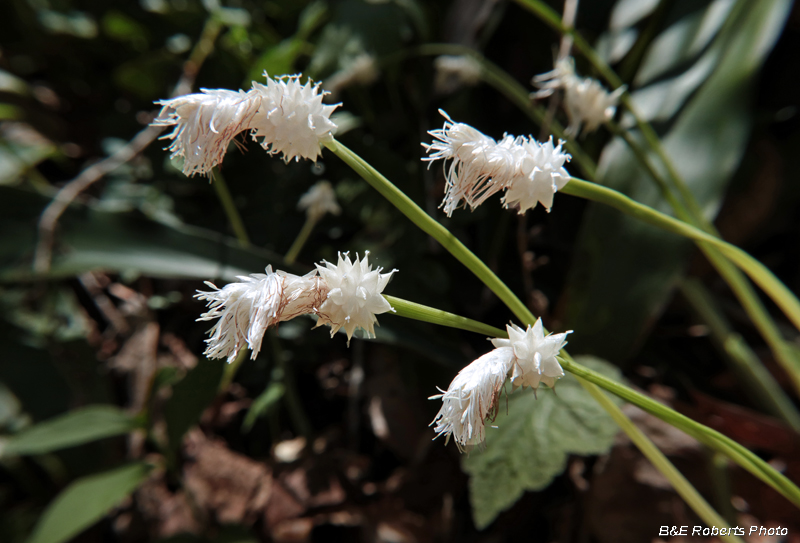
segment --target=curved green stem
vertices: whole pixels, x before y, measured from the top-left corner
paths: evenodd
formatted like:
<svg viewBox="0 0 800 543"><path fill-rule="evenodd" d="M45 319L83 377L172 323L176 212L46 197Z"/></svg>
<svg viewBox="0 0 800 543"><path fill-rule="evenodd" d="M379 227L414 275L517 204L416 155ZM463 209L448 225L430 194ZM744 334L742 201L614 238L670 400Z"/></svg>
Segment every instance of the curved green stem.
<svg viewBox="0 0 800 543"><path fill-rule="evenodd" d="M234 233L240 244L244 247L250 246L250 241L243 221L236 207L230 192L224 178L215 167L213 174L213 180L211 183L218 197Z"/></svg>
<svg viewBox="0 0 800 543"><path fill-rule="evenodd" d="M324 144L345 162L419 227L438 241L461 262L485 283L513 311L523 324L534 324L535 317L495 274L445 228L429 216L402 192L361 158L333 138ZM569 358L562 363L565 369L589 381L642 408L728 456L800 507L800 490L790 481L750 451L721 434L678 413L627 387L575 363L563 350L562 355ZM618 193L578 180L574 180L566 186L573 186L573 193L583 193L605 199L626 209L640 213L649 220L656 218L659 223L667 220L668 225L682 231L696 232L705 237L709 236L682 222L640 205ZM436 315L442 325L448 320L443 312ZM463 322L458 322L454 327L463 328ZM597 192L598 188L608 192Z"/></svg>
<svg viewBox="0 0 800 543"><path fill-rule="evenodd" d="M460 241L442 225L430 216L412 200L369 164L341 143L333 138L323 144L346 163L368 183L422 230L436 240L458 260L477 276L488 288L497 295L520 321L532 323L536 320L532 313L496 275Z"/></svg>
<svg viewBox="0 0 800 543"><path fill-rule="evenodd" d="M623 194L603 186L573 178L561 192L606 204L624 213L647 223L677 234L712 246L735 264L769 295L784 312L794 325L800 328L800 304L790 290L773 275L766 267L744 251L687 223L669 216L637 202Z"/></svg>
<svg viewBox="0 0 800 543"><path fill-rule="evenodd" d="M800 394L800 363L791 348L786 342L776 324L750 284L736 267L715 248L705 243L698 243L698 246L729 286L740 302L756 328L764 339L776 360L789 375L796 391ZM628 131L623 130L614 123L609 123L609 127L615 134L624 139L633 153L652 178L657 183L662 194L674 210L678 218L694 225L719 239L719 232L698 210L692 211L681 203L674 195L664 179L656 170L643 150Z"/></svg>
<svg viewBox="0 0 800 543"><path fill-rule="evenodd" d="M576 375L579 382L612 417L644 455L670 482L676 491L709 527L730 528L728 524L700 494L655 445L596 385ZM721 540L744 543L739 537L731 536L720 536Z"/></svg>
<svg viewBox="0 0 800 543"><path fill-rule="evenodd" d="M684 298L708 326L715 343L734 371L739 377L745 391L757 404L773 415L780 418L796 431L800 432L800 413L756 355L739 334L732 331L725 318L718 309L711 295L701 282L695 279L684 279L679 287Z"/></svg>
<svg viewBox="0 0 800 543"><path fill-rule="evenodd" d="M665 180L653 168L639 147L626 132L617 130L658 184L664 195L680 217L718 238L720 234L705 217L697 201L666 152L652 125L643 120L633 103L627 90L620 99L630 112L647 144L656 154L665 167L669 180L681 196L682 202L675 198ZM791 377L795 389L800 393L800 362L784 339L777 326L750 285L728 261L712 248L699 246L732 289L779 363ZM576 47L611 86L618 87L622 85L621 79L596 53L592 47L573 29L563 25L558 14L539 0L516 0L519 4L528 9L557 31L573 36ZM746 0L740 0L731 11L725 23L726 29L731 27L746 4ZM767 292L777 304L781 306L781 298L775 298L771 292ZM787 295L797 303L796 297L789 291Z"/></svg>
<svg viewBox="0 0 800 543"><path fill-rule="evenodd" d="M560 360L562 367L582 380L598 386L653 415L688 434L709 447L725 455L783 495L783 496L800 508L800 488L751 451L715 430L693 420L633 389L575 362L567 352L561 351ZM405 315L406 311L397 311L398 315L454 328L468 330L501 338L507 338L507 332L469 319L422 305L386 296L392 305L404 303L412 307L416 315ZM590 388L584 385L591 394ZM463 324L469 322L469 327Z"/></svg>
<svg viewBox="0 0 800 543"><path fill-rule="evenodd" d="M693 437L702 443L722 453L776 490L798 507L800 507L800 489L793 483L752 452L724 435L683 415L628 387L576 363L568 356L561 359L563 369L589 381L625 400L630 402Z"/></svg>
<svg viewBox="0 0 800 543"><path fill-rule="evenodd" d="M494 338L499 337L503 337L507 334L504 330L487 325L483 323L413 302L391 296L384 295L384 297L390 304L398 316L429 323L451 327L486 335Z"/></svg>
<svg viewBox="0 0 800 543"><path fill-rule="evenodd" d="M293 264L309 237L313 229L317 222L309 216L286 254L283 260L288 264Z"/></svg>

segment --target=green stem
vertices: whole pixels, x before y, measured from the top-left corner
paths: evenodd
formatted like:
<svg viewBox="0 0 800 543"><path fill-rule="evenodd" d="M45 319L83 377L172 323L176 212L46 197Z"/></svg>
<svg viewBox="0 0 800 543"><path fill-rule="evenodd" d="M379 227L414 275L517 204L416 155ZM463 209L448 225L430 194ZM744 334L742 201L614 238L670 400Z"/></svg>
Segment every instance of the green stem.
<svg viewBox="0 0 800 543"><path fill-rule="evenodd" d="M728 285L740 302L756 328L764 339L776 359L792 380L795 389L800 395L800 364L790 346L788 346L776 324L752 287L740 270L715 248L705 243L698 243L698 246ZM692 212L675 197L667 183L655 169L644 151L630 133L622 129L614 123L609 123L609 128L617 135L625 140L631 150L659 187L662 194L674 210L678 218L692 224L720 239L719 231L698 212Z"/></svg>
<svg viewBox="0 0 800 543"><path fill-rule="evenodd" d="M524 324L534 324L535 317L495 274L448 231L428 215L390 182L361 158L332 138L324 144L338 156L421 229L433 237L487 285L515 314ZM565 369L593 383L638 406L728 456L800 507L800 489L753 453L727 437L674 411L631 389L577 364L570 358L562 363ZM623 197L623 209L635 204L644 210L643 216L651 220L654 213L659 221L668 219L668 224L677 223L678 230L687 229L693 232L698 230L675 219L665 216L634 202L618 193L604 189L607 193L597 191L601 188L579 180L573 187L573 191L605 198L618 205ZM701 232L700 236L711 237ZM573 186L574 180L566 186ZM460 329L462 323L455 326ZM641 212L634 206L634 211ZM570 356L562 351L563 356Z"/></svg>
<svg viewBox="0 0 800 543"><path fill-rule="evenodd" d="M779 417L796 431L800 432L800 413L791 401L740 335L731 330L725 318L719 311L711 295L698 280L684 280L679 287L684 297L707 325L716 344L733 369L739 376L745 392L752 396L756 403L775 416Z"/></svg>
<svg viewBox="0 0 800 543"><path fill-rule="evenodd" d="M223 176L219 172L215 167L212 178L213 178L212 184L235 235L242 246L246 247L250 245L250 241L245 228L244 223L237 209Z"/></svg>
<svg viewBox="0 0 800 543"><path fill-rule="evenodd" d="M774 276L771 271L744 251L687 223L657 211L635 201L621 193L599 185L574 178L560 192L606 204L626 214L652 225L674 233L712 246L735 264L769 295L784 312L794 325L800 329L800 304L790 290Z"/></svg>
<svg viewBox="0 0 800 543"><path fill-rule="evenodd" d="M672 409L620 383L575 362L566 351L561 351L560 360L563 369L582 379L600 387L630 403L635 405L700 441L712 449L725 455L783 495L800 508L800 490L788 479L759 457L741 445L720 433L683 415ZM415 310L426 317L419 320L460 329L466 329L501 338L508 338L507 332L502 330L436 309L386 296L390 303L404 302L413 306ZM472 323L470 328L464 327L464 322ZM398 315L407 316L399 310Z"/></svg>
<svg viewBox="0 0 800 543"><path fill-rule="evenodd" d="M650 462L669 480L675 490L709 527L728 528L729 524L723 519L653 443L596 385L578 376L578 381L611 416ZM740 537L732 536L720 536L722 540L743 543Z"/></svg>
<svg viewBox="0 0 800 543"><path fill-rule="evenodd" d="M489 336L493 338L506 336L506 331L479 322L413 302L391 296L384 295L384 297L390 304L398 316L429 323L452 327L464 330L470 331Z"/></svg>
<svg viewBox="0 0 800 543"><path fill-rule="evenodd" d="M406 195L364 160L335 139L331 139L323 144L346 163L368 183L422 230L436 240L458 260L477 276L488 288L497 295L520 321L532 323L536 320L532 313L494 273L460 241L443 226L431 217Z"/></svg>
<svg viewBox="0 0 800 543"><path fill-rule="evenodd" d="M798 507L800 507L800 489L793 483L752 452L720 433L689 418L630 388L576 363L572 360L565 357L561 361L563 369L589 381L625 400L636 405L642 409L690 435L702 443L722 453L776 490Z"/></svg>
<svg viewBox="0 0 800 543"><path fill-rule="evenodd" d="M308 216L301 230L298 234L290 248L284 257L284 261L288 264L293 264L309 237L317 221Z"/></svg>
<svg viewBox="0 0 800 543"><path fill-rule="evenodd" d="M246 348L241 349L241 350L233 361L225 366L221 380L218 389L220 393L224 392L228 389L240 367L248 357L250 353L250 349Z"/></svg>

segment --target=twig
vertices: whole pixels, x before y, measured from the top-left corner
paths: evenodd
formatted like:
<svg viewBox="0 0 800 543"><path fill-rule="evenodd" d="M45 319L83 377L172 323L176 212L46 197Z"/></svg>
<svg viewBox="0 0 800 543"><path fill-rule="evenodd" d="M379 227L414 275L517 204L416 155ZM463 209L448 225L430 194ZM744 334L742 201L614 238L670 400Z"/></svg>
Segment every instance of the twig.
<svg viewBox="0 0 800 543"><path fill-rule="evenodd" d="M150 125L143 129L127 144L108 157L83 170L79 175L61 188L41 214L38 225L38 242L34 256L33 269L36 274L44 274L50 270L55 232L58 221L64 212L80 193L112 171L131 160L145 149L159 136L164 127ZM172 96L179 96L188 93L192 88L200 67L213 49L213 44L222 27L221 23L212 15L207 21L199 39L189 57L184 63L181 77L173 89Z"/></svg>

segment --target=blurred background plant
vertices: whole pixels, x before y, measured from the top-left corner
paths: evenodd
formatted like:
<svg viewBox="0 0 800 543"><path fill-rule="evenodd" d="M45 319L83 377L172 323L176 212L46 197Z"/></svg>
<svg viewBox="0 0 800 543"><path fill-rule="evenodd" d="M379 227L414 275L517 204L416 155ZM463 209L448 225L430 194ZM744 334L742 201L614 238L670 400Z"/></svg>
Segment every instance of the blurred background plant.
<svg viewBox="0 0 800 543"><path fill-rule="evenodd" d="M505 132L546 137L569 121L552 102L531 102L531 77L552 70L563 5L527 1L242 1L145 0L122 3L13 0L0 5L0 293L4 305L0 380L0 534L3 542L122 541L651 541L661 526L697 522L658 472L618 432L613 422L569 376L552 392L510 395L484 450L462 457L426 427L440 406L425 399L490 346L481 335L382 315L375 341L331 339L303 317L271 330L256 361L243 355L230 365L200 357L208 324L195 322L203 306L191 297L204 279L223 283L271 265L302 274L339 251L369 252L374 264L401 270L385 292L502 328L513 316L483 284L326 150L318 163L281 163L247 141L244 152L230 152L212 182L181 175L156 139L154 100L207 88L246 88L266 70L272 76L300 72L336 90L338 139L363 157L482 258L551 330L574 329L569 348L586 365L610 376L623 376L646 393L749 447L792 480L800 479L797 397L797 331L772 302L742 287L704 250L722 278L690 242L625 217L615 210L559 194L552 214L538 208L521 217L492 204L446 217L438 208L445 184L440 168L426 169L419 144L441 123L438 108L496 138ZM789 1L606 0L578 5L575 40L577 73L604 78L609 63L630 90L615 124L571 141L572 173L611 187L662 211L714 222L722 237L748 250L797 293L800 190L792 180L800 136L796 94L798 15ZM779 525L800 534L796 509L778 493L684 434L628 406L626 412L732 525ZM309 219L296 206L301 196L322 179L330 180L342 213ZM642 122L647 121L664 144L660 155ZM674 180L684 181L694 205Z"/></svg>

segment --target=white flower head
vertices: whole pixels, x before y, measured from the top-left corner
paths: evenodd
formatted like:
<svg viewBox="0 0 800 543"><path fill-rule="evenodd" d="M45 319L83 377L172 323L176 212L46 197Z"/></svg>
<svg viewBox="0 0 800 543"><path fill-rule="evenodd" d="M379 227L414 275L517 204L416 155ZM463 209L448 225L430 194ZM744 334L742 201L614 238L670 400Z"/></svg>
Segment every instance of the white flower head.
<svg viewBox="0 0 800 543"><path fill-rule="evenodd" d="M497 192L504 190L509 191L503 200L504 206L518 205L520 214L534 208L539 201L550 211L554 194L571 179L563 166L571 157L561 150L561 143L556 147L551 140L543 144L530 137L506 135L498 142L465 123L454 123L444 111L439 110L446 120L443 128L428 132L439 141L423 145L429 154L423 161L444 160L446 182L445 197L441 205L448 216L463 203L473 209Z"/></svg>
<svg viewBox="0 0 800 543"><path fill-rule="evenodd" d="M448 93L455 90L462 85L473 86L480 82L482 70L480 63L472 57L468 55L443 55L438 57L434 60L435 76L434 85L437 91L443 93Z"/></svg>
<svg viewBox="0 0 800 543"><path fill-rule="evenodd" d="M283 160L287 162L304 158L315 161L321 154L321 144L333 137L337 127L330 119L331 114L339 105L323 105L322 100L326 93L319 90L319 84L313 86L310 81L302 85L299 81L300 75L286 76L273 80L264 72L268 84L264 85L254 82L252 92L261 99L261 105L251 125L253 139L261 138L260 145L271 154L281 153Z"/></svg>
<svg viewBox="0 0 800 543"><path fill-rule="evenodd" d="M324 267L317 264L317 270L329 289L326 300L319 309L319 318L317 326L327 325L331 326L331 338L342 327L345 331L349 342L356 328L362 328L368 337L375 337L374 326L377 322L375 315L394 310L381 294L396 270L381 275L382 268L372 269L368 262L368 251L364 258L351 261L347 253L339 253L337 265L326 262Z"/></svg>
<svg viewBox="0 0 800 543"><path fill-rule="evenodd" d="M331 184L327 181L322 180L315 184L305 193L299 199L297 207L301 210L305 210L308 218L313 221L319 221L327 212L338 216L341 212L341 208L337 202L335 193Z"/></svg>
<svg viewBox="0 0 800 543"><path fill-rule="evenodd" d="M557 62L554 70L533 77L533 84L540 88L538 92L534 93L534 97L539 98L550 96L555 90L560 89L564 90L564 106L570 122L566 131L567 135L574 136L580 133L582 125L584 133L592 132L600 126L613 118L620 97L627 87L623 86L610 93L594 78L583 78L576 75L573 57L567 57Z"/></svg>
<svg viewBox="0 0 800 543"><path fill-rule="evenodd" d="M338 105L322 105L322 98L326 93L319 90L319 85L299 84L299 75L270 79L265 72L267 85L255 83L248 92L219 89L202 89L200 93L155 102L163 106L160 116L153 125L175 126L175 130L163 137L173 140L168 149L174 157L184 157L183 173L189 177L196 174L209 175L213 167L222 162L229 145L239 133L249 130L254 138L271 154L280 153L285 162L305 158L315 161L320 154L322 143L332 138L337 127L329 118Z"/></svg>
<svg viewBox="0 0 800 543"><path fill-rule="evenodd" d="M172 158L184 157L183 173L188 176L210 174L212 168L221 162L231 142L237 134L250 128L250 122L258 110L260 104L250 92L216 89L201 89L201 93L185 95L169 100L155 102L163 106L161 113L153 124L164 126L175 126L174 130L160 139L172 139L169 149Z"/></svg>
<svg viewBox="0 0 800 543"><path fill-rule="evenodd" d="M493 420L497 410L499 396L508 374L514 363L514 350L509 347L495 349L479 358L461 370L451 383L447 390L438 395L432 396L428 399L442 399L443 405L431 424L435 426L436 436L445 435L447 440L452 436L460 451L469 450L485 441L485 422L487 418Z"/></svg>
<svg viewBox="0 0 800 543"><path fill-rule="evenodd" d="M514 353L513 370L511 381L514 388L521 386L537 389L541 382L553 389L556 380L564 376L564 372L556 358L561 349L566 345L566 335L573 332L569 331L563 333L544 335L544 329L540 318L533 326L524 330L515 325L507 325L509 339L492 339L493 345L498 348L512 348Z"/></svg>
<svg viewBox="0 0 800 543"><path fill-rule="evenodd" d="M199 291L194 297L206 302L209 309L197 321L220 319L209 331L208 345L204 354L210 358L226 358L231 363L246 344L252 351L251 358L255 359L260 350L264 333L269 327L303 314L315 313L327 296L328 287L316 274L316 270L301 277L278 270L274 273L270 265L264 273L238 277L239 281L231 283L220 289L210 282L206 282L214 291Z"/></svg>
<svg viewBox="0 0 800 543"><path fill-rule="evenodd" d="M546 142L541 144L533 140L524 139L519 143L525 150L525 156L518 162L519 174L508 187L502 199L502 203L506 208L518 206L520 214L524 214L527 210L535 208L537 203L541 203L549 213L553 203L554 194L569 182L570 177L563 165L572 157L562 150L562 141L555 147L552 137Z"/></svg>
<svg viewBox="0 0 800 543"><path fill-rule="evenodd" d="M422 143L429 155L421 159L430 163L437 160L444 160L446 186L445 197L441 205L449 218L453 211L462 205L462 201L473 209L497 192L503 189L512 181L514 170L514 156L508 146L498 145L494 139L485 135L470 125L463 123L456 123L442 110L438 111L446 120L442 129L430 130L429 134L438 140L430 144Z"/></svg>

